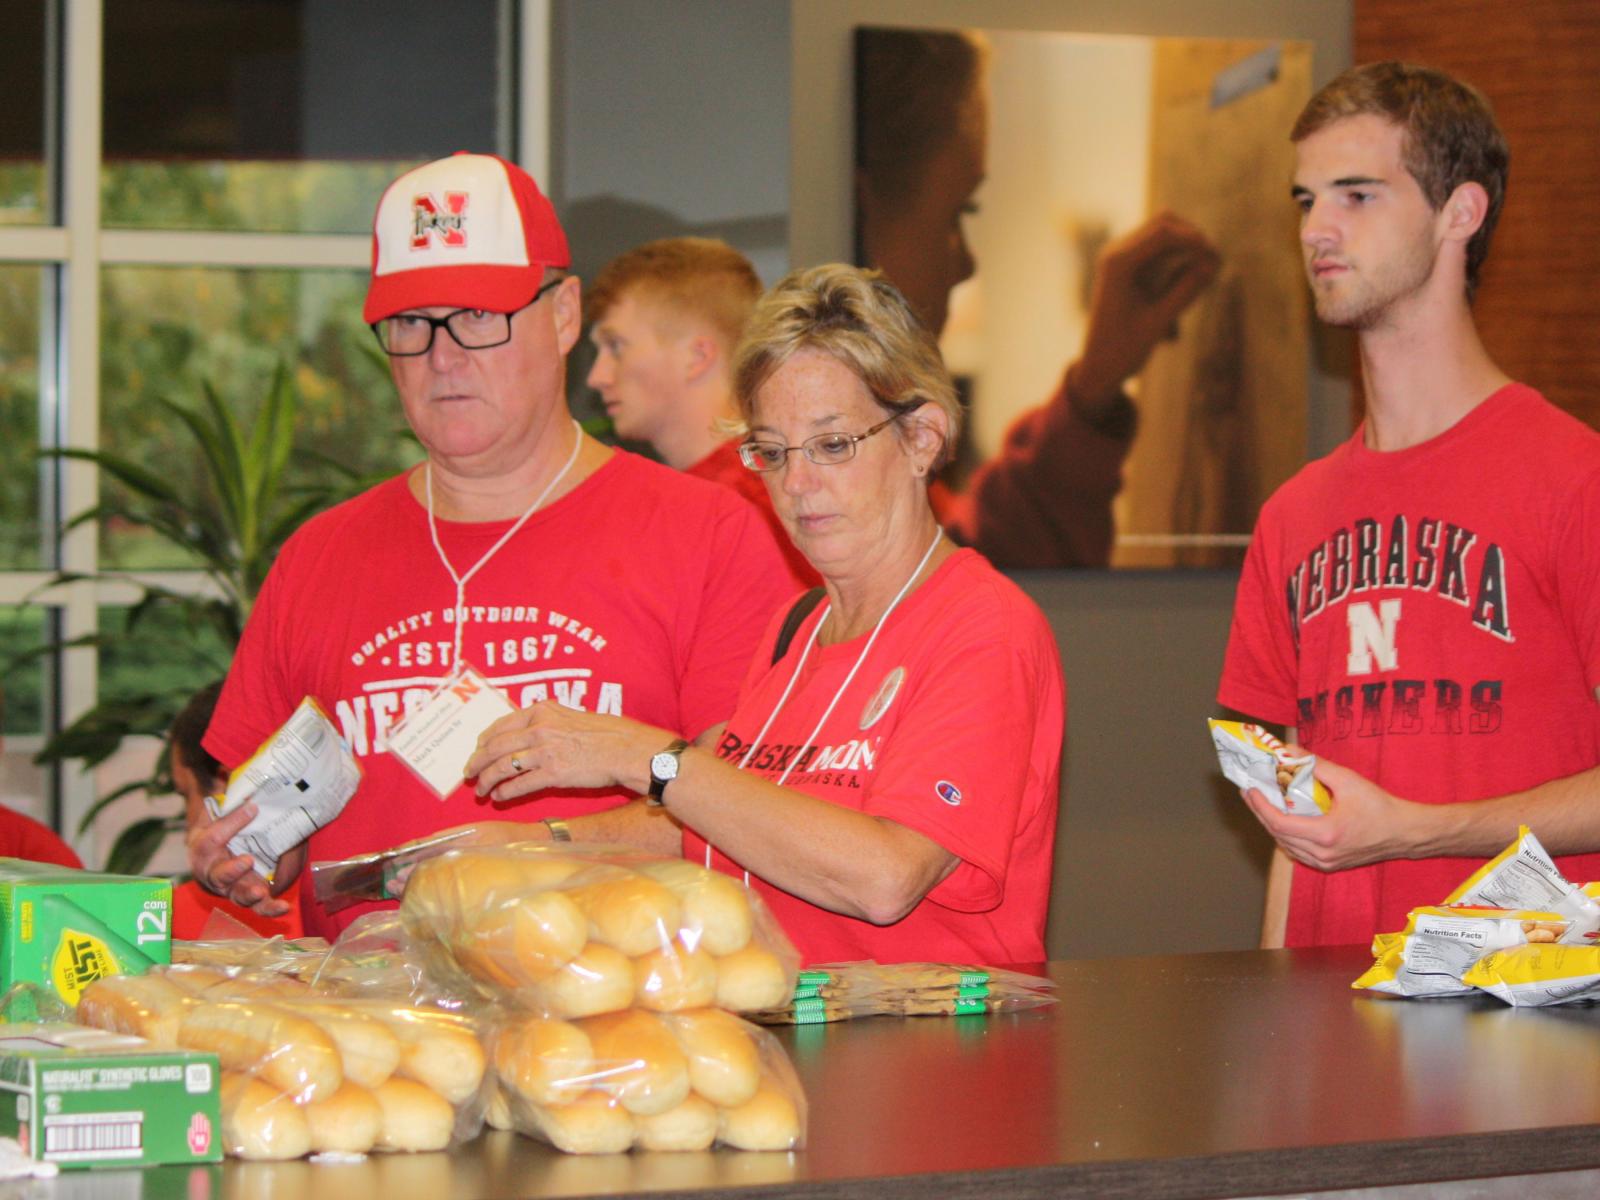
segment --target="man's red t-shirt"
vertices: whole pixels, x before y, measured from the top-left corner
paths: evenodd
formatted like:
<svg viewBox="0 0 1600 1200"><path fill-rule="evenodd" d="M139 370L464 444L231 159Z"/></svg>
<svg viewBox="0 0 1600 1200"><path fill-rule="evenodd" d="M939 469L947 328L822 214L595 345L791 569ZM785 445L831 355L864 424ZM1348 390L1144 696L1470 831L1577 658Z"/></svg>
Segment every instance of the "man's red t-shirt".
<svg viewBox="0 0 1600 1200"><path fill-rule="evenodd" d="M1523 385L1512 384L1485 400L1446 432L1417 446L1384 454L1367 448L1362 429L1330 456L1309 465L1275 493L1262 511L1242 573L1218 698L1222 704L1267 722L1296 727L1300 743L1408 800L1440 805L1512 793L1600 764L1600 498L1600 436ZM1412 907L1439 903L1480 863L1464 857L1390 861L1326 874L1296 864L1285 935L1289 946L1369 942L1375 933L1399 930ZM1600 880L1600 853L1557 859L1572 882Z"/></svg>
<svg viewBox="0 0 1600 1200"><path fill-rule="evenodd" d="M588 711L619 714L693 736L727 719L762 628L796 589L773 537L751 506L728 491L620 451L571 491L537 512L467 583L463 656L520 707L548 698ZM456 588L432 545L426 515L402 475L311 520L285 545L256 602L203 744L224 766L236 767L279 727L305 695L315 696L342 731L364 769L363 781L342 815L310 838L312 861L364 854L471 821L569 816L615 807L631 797L619 789L540 795L504 808L482 801L465 785L441 801L387 751L389 729L429 695L451 665ZM465 573L513 523L439 523L440 540L458 572ZM371 906L359 905L326 915L310 896L308 871L301 881L305 932L330 937Z"/></svg>

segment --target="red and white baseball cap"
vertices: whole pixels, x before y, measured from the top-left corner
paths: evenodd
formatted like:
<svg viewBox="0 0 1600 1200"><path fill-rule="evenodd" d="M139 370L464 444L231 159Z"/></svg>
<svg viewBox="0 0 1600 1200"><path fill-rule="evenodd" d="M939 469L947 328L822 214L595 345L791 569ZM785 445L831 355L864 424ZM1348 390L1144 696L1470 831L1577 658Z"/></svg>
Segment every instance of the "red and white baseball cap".
<svg viewBox="0 0 1600 1200"><path fill-rule="evenodd" d="M552 206L527 171L497 156L460 152L409 171L389 186L378 205L373 228L372 273L362 317L369 323L408 309L435 306L514 312L530 302L540 286L545 269L570 267L568 243Z"/></svg>

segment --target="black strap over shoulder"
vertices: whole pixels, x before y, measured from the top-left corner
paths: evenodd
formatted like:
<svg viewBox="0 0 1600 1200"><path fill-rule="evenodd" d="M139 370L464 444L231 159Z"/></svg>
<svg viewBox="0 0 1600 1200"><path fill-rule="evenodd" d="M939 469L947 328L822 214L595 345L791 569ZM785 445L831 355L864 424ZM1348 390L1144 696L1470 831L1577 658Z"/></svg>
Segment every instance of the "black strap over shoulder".
<svg viewBox="0 0 1600 1200"><path fill-rule="evenodd" d="M788 613L780 630L773 651L771 662L774 666L784 658L798 629L804 621L815 609L825 595L824 587L818 586L807 591L798 598Z"/></svg>

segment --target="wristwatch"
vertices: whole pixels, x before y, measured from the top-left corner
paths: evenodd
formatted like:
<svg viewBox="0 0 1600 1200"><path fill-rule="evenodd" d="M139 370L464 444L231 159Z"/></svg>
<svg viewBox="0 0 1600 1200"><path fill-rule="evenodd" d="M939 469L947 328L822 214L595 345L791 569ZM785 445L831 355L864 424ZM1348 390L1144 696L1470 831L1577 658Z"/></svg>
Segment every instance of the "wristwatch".
<svg viewBox="0 0 1600 1200"><path fill-rule="evenodd" d="M690 745L684 738L676 738L666 748L652 756L650 763L650 773L651 779L646 801L647 805L660 807L664 805L663 795L666 785L678 776L681 753Z"/></svg>

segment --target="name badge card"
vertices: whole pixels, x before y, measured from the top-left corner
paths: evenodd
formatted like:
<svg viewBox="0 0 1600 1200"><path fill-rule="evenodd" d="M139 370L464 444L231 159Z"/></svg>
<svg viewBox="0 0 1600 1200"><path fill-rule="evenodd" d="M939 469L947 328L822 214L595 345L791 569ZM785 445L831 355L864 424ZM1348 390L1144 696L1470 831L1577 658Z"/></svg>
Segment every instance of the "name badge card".
<svg viewBox="0 0 1600 1200"><path fill-rule="evenodd" d="M480 733L497 720L516 711L512 703L471 665L462 665L421 705L390 730L388 749L443 801L463 783L462 770L475 750Z"/></svg>

